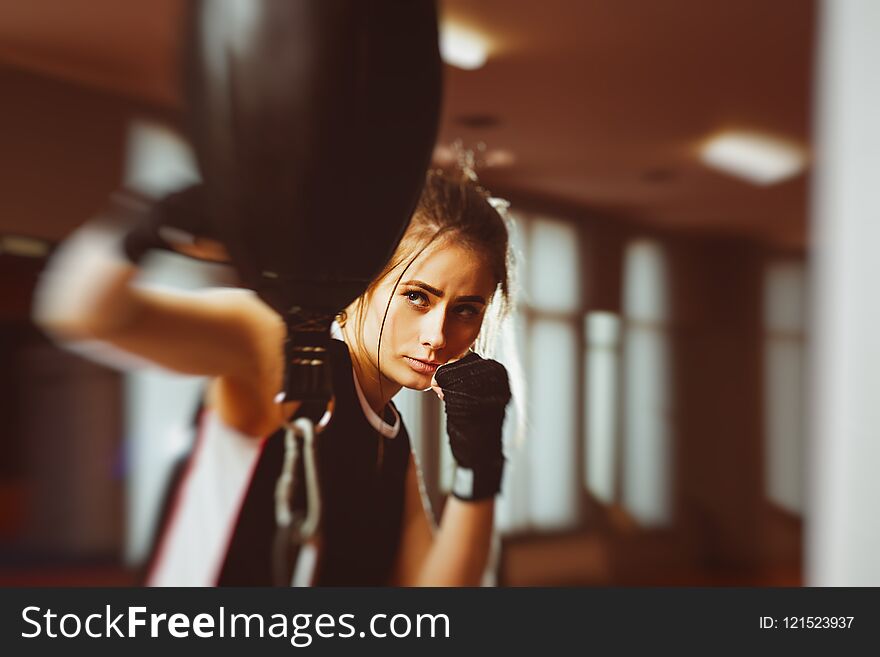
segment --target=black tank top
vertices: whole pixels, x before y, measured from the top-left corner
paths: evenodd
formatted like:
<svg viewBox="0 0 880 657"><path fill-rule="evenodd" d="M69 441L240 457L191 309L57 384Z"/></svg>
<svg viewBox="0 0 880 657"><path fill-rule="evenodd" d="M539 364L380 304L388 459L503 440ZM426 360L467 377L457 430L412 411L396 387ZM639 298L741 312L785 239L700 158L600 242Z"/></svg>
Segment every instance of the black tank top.
<svg viewBox="0 0 880 657"><path fill-rule="evenodd" d="M336 404L333 416L322 432L316 436L319 480L322 506L320 551L314 586L382 586L387 584L399 548L405 490L405 477L410 455L410 441L402 420L397 436L385 438L366 419L355 389L350 355L345 342L334 339L330 341L330 358ZM273 542L275 538L275 486L282 467L285 430L281 429L266 440L244 499L218 581L219 586L271 586L273 582ZM303 508L304 490L300 485L293 496ZM393 424L395 410L386 409L386 421ZM303 404L297 416L308 414L315 410ZM301 485L305 479L301 468L296 478ZM382 452L381 464L377 466L380 440Z"/></svg>

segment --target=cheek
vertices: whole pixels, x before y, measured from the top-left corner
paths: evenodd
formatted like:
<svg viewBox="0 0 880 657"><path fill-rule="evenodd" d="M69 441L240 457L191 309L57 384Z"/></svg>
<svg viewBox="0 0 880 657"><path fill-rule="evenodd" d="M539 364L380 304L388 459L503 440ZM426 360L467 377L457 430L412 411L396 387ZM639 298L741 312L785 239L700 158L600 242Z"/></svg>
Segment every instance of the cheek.
<svg viewBox="0 0 880 657"><path fill-rule="evenodd" d="M385 326L385 330L383 338L383 351L387 343L388 353L397 355L402 353L410 355L414 346L419 344L420 331L418 318L418 314L405 307L392 307L389 311Z"/></svg>
<svg viewBox="0 0 880 657"><path fill-rule="evenodd" d="M480 323L469 323L465 322L459 323L450 322L449 329L447 335L447 350L451 353L460 354L465 352L473 343L479 334L480 328Z"/></svg>
<svg viewBox="0 0 880 657"><path fill-rule="evenodd" d="M377 343L381 330L383 356L387 357L391 354L396 354L402 346L406 345L414 339L418 329L417 322L412 318L415 313L407 312L407 307L403 307L394 299L386 314L384 305L372 307L370 320L371 330L368 335L365 330L365 337L371 340L374 347Z"/></svg>
<svg viewBox="0 0 880 657"><path fill-rule="evenodd" d="M387 300L387 296L383 296L378 293L367 308L367 315L365 325L365 334L369 334L373 339L377 338L383 322ZM387 333L388 327L388 322L391 318L391 311L389 311L388 316L385 322L385 330Z"/></svg>

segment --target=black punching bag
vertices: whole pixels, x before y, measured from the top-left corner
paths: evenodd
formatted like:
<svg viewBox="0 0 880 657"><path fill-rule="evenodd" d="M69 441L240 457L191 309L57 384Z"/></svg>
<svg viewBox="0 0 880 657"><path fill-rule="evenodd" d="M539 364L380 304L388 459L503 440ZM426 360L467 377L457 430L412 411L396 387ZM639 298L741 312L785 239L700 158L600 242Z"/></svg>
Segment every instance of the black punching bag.
<svg viewBox="0 0 880 657"><path fill-rule="evenodd" d="M206 187L210 219L227 248L243 282L283 316L288 327L284 399L328 399L332 391L324 356L332 318L363 292L392 254L416 205L435 142L440 110L441 76L435 0L191 0L184 49L187 123Z"/></svg>

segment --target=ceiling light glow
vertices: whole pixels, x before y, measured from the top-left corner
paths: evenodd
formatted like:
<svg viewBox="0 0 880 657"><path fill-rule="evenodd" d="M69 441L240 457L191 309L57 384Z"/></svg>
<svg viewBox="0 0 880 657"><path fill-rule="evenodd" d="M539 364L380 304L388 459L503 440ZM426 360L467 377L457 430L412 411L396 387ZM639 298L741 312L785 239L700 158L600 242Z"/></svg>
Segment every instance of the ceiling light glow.
<svg viewBox="0 0 880 657"><path fill-rule="evenodd" d="M448 64L466 70L474 70L480 68L486 63L488 56L488 42L481 34L453 23L446 23L441 26L440 35L440 51L442 59Z"/></svg>
<svg viewBox="0 0 880 657"><path fill-rule="evenodd" d="M729 131L714 136L705 141L700 149L700 159L708 166L756 185L765 186L775 184L793 177L804 171L807 162L806 149L796 142L757 132Z"/></svg>
<svg viewBox="0 0 880 657"><path fill-rule="evenodd" d="M7 235L0 237L0 253L7 253L18 256L39 258L46 256L49 250L49 246L46 241L39 239L22 236Z"/></svg>

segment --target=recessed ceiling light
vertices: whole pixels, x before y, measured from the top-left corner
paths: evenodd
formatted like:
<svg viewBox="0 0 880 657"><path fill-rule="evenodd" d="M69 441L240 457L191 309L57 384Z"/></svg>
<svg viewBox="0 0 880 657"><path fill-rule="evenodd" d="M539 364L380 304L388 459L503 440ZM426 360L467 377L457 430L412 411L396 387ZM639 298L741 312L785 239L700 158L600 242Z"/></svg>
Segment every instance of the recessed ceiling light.
<svg viewBox="0 0 880 657"><path fill-rule="evenodd" d="M0 237L0 253L7 253L18 256L39 258L46 256L49 250L49 245L44 240L20 236L7 235Z"/></svg>
<svg viewBox="0 0 880 657"><path fill-rule="evenodd" d="M500 118L496 115L488 113L471 113L456 116L453 120L456 124L473 129L484 129L497 127L501 122Z"/></svg>
<svg viewBox="0 0 880 657"><path fill-rule="evenodd" d="M441 167L450 166L456 162L457 154L454 148L448 145L441 144L437 144L433 150L432 159L433 163Z"/></svg>
<svg viewBox="0 0 880 657"><path fill-rule="evenodd" d="M462 166L462 161L469 157L473 159L472 164L478 172L484 167L489 168L502 168L512 166L516 161L516 155L511 151L503 148L491 149L487 148L485 143L481 142L474 148L466 148L459 141L452 144L437 144L434 149L432 157L433 164L442 168L455 165Z"/></svg>
<svg viewBox="0 0 880 657"><path fill-rule="evenodd" d="M466 70L474 70L480 68L486 63L488 56L488 40L478 32L451 22L446 22L441 25L440 32L440 52L443 60L448 64Z"/></svg>
<svg viewBox="0 0 880 657"><path fill-rule="evenodd" d="M486 166L492 168L512 166L516 160L515 156L512 151L504 149L491 149L485 153L483 158Z"/></svg>
<svg viewBox="0 0 880 657"><path fill-rule="evenodd" d="M794 177L803 171L807 162L806 149L797 142L758 132L738 131L727 131L707 139L700 148L700 158L704 164L757 185L766 186Z"/></svg>

